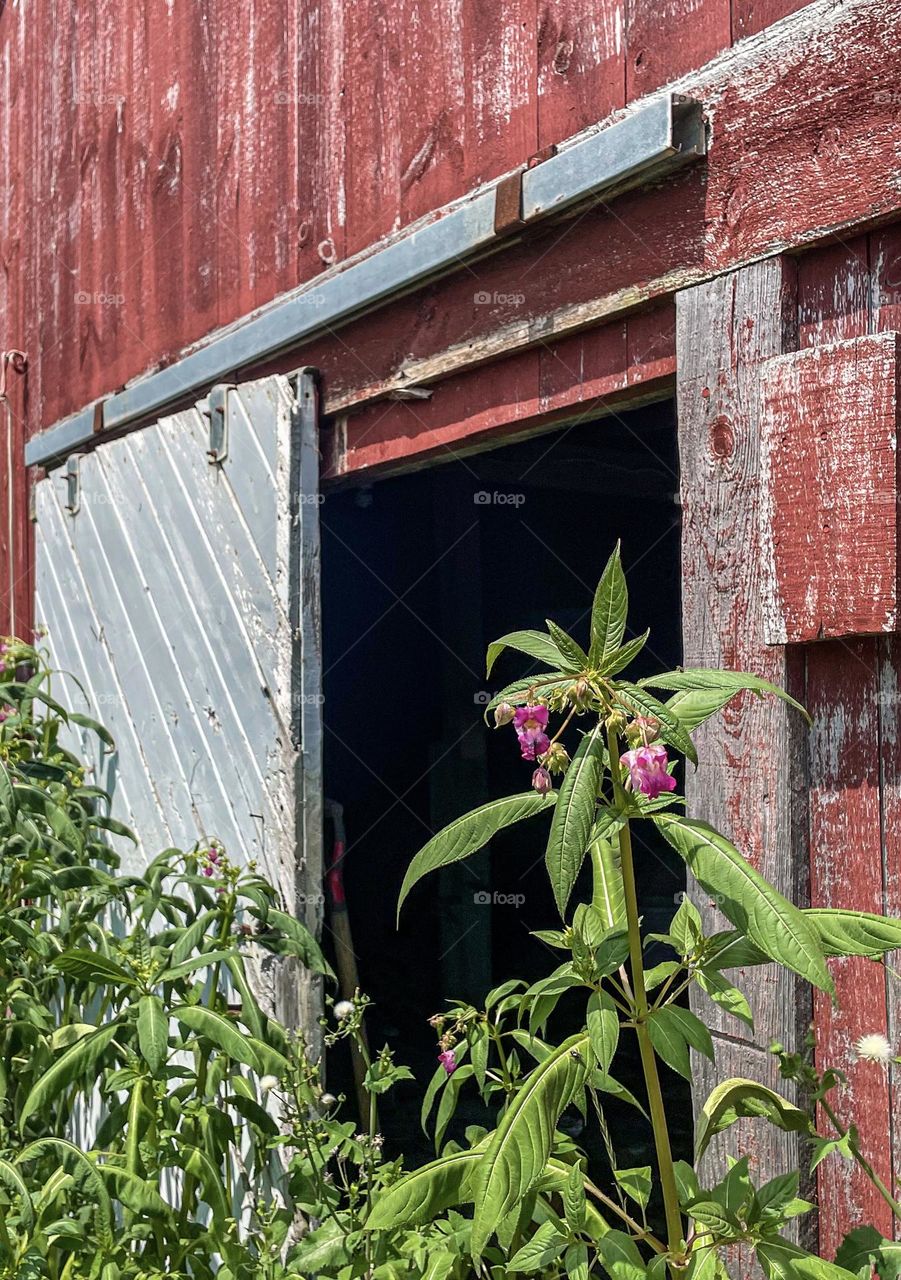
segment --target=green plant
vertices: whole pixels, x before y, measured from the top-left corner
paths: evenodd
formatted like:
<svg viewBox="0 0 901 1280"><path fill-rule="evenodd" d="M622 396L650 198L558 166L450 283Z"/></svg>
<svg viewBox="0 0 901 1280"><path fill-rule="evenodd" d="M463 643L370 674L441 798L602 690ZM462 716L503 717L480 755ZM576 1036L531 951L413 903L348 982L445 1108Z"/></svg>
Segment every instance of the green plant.
<svg viewBox="0 0 901 1280"><path fill-rule="evenodd" d="M187 853L166 849L138 876L122 876L111 840L134 840L129 830L108 816L109 796L86 782L84 766L64 745L65 731L76 726L114 745L99 723L66 711L50 693L51 673L35 648L11 638L0 644L0 1007L7 1015L0 1020L0 1279L14 1280L280 1280L284 1277L398 1277L461 1280L468 1274L469 1221L456 1211L424 1224L372 1226L374 1205L404 1175L402 1160L384 1158L378 1118L379 1098L411 1074L385 1049L367 1062L368 1124L362 1133L327 1089L302 1035L262 1007L254 978L261 960L331 972L305 927L281 909L275 890L250 867L240 868L216 840ZM326 1044L350 1037L367 1053L361 1025L366 999L334 1005L333 1021L323 1020Z"/></svg>
<svg viewBox="0 0 901 1280"><path fill-rule="evenodd" d="M781 964L826 993L834 994L827 958L857 954L877 960L901 943L901 922L853 911L800 910L761 877L729 840L706 823L684 816L670 751L698 766L692 732L742 691L778 696L806 715L783 691L750 674L710 670L675 670L631 682L622 674L643 647L648 633L626 642L627 589L617 547L594 595L588 650L556 626L505 635L488 649L488 671L505 648L518 650L547 668L507 686L489 705L498 727L513 723L524 759L535 762L531 791L492 801L442 829L415 857L404 880L400 904L423 876L480 850L499 829L541 814L551 819L545 861L563 926L539 935L562 956L551 975L527 989L513 981L490 995L483 1010L455 1007L439 1025L441 1054L427 1103L439 1097L438 1148L461 1090L470 1081L499 1106L497 1125L463 1153L452 1149L383 1192L367 1224L421 1222L459 1205L472 1205L470 1251L474 1267L497 1275L542 1270L586 1277L598 1266L614 1280L643 1276L703 1279L724 1275L723 1253L738 1243L754 1246L759 1264L772 1280L814 1276L837 1280L892 1254L893 1245L858 1235L852 1268L824 1260L803 1252L783 1234L792 1219L812 1208L798 1196L800 1171L755 1187L745 1159L732 1164L714 1186L701 1186L695 1167L673 1159L658 1062L691 1078L691 1052L714 1056L709 1029L683 1002L694 984L731 1015L751 1024L752 1009L727 972L736 965ZM733 928L705 937L701 915L686 896L665 935L643 935L637 902L632 837L635 824L652 826L678 853L703 893L713 896ZM713 1136L746 1115L816 1138L810 1112L751 1079L731 1079L715 1087L699 1117L695 1159L703 1156ZM648 1109L657 1167L618 1169L603 1104L612 1092ZM565 1107L574 1104L599 1124L614 1173L607 1191L589 1181L584 1160L557 1126ZM641 1099L632 1098L610 1072L621 1034L636 1037L644 1083ZM564 991L582 993L582 1028L559 1044L543 1039L545 1027ZM857 1160L856 1136L843 1129L830 1149L816 1147L815 1160L836 1151ZM656 1177L663 1208L663 1231L650 1230L646 1214ZM585 859L591 863L591 896L568 910ZM650 941L667 944L671 958L648 969L644 950ZM831 1083L807 1080L822 1106ZM571 758L563 736L576 731ZM801 1071L784 1058L785 1075ZM534 1061L524 1069L519 1051ZM881 1188L896 1213L891 1191Z"/></svg>

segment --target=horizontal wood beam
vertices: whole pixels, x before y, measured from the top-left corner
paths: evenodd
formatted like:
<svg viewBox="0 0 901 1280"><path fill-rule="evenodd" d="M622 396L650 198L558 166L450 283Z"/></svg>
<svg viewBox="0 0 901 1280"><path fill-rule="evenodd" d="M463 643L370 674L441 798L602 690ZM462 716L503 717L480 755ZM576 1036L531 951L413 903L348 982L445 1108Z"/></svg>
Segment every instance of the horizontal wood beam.
<svg viewBox="0 0 901 1280"><path fill-rule="evenodd" d="M322 370L325 412L334 414L414 388L434 386L468 369L509 358L635 311L677 291L783 251L794 251L898 216L901 205L896 169L901 127L893 92L874 83L872 68L879 65L881 86L901 83L901 47L893 37L901 23L901 0L816 0L669 87L702 102L711 129L707 162L652 189L626 193L613 203L598 202L562 224L534 233L462 274L418 292L311 344L304 357Z"/></svg>

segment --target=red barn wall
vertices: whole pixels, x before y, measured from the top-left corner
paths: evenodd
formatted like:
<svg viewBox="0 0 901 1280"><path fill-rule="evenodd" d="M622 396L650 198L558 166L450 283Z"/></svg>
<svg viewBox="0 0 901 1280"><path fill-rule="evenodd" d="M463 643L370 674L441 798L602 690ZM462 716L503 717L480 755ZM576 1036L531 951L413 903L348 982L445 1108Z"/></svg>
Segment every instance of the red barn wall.
<svg viewBox="0 0 901 1280"><path fill-rule="evenodd" d="M89 7L31 0L5 9L0 17L0 338L31 353L29 429L47 425L164 361L208 333L412 221L713 57L731 43L800 5L794 0L601 0L453 0L255 0L239 7L225 0L196 0L186 5L157 0L99 0Z"/></svg>

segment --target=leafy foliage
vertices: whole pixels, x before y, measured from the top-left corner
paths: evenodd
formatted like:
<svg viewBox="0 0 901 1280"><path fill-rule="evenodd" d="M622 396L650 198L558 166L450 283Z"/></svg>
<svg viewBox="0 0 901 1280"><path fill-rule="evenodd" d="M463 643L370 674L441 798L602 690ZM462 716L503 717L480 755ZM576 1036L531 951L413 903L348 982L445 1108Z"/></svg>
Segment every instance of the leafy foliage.
<svg viewBox="0 0 901 1280"><path fill-rule="evenodd" d="M499 729L513 721L525 760L537 760L535 814L553 803L545 860L561 923L537 934L560 958L552 973L527 987L514 979L489 994L482 1010L463 1004L436 1018L442 1058L426 1097L424 1124L436 1107L436 1161L404 1179L389 1192L390 1222L420 1223L454 1205L473 1206L469 1249L476 1265L526 1274L606 1274L613 1279L723 1280L725 1251L735 1243L753 1247L766 1277L839 1279L890 1266L898 1251L878 1234L856 1231L834 1263L807 1253L785 1237L787 1224L813 1207L799 1196L800 1171L755 1186L745 1159L729 1164L720 1182L703 1188L693 1167L672 1162L658 1063L692 1079L694 1054L715 1057L710 1032L684 999L695 986L730 1015L753 1027L753 1010L729 973L735 966L779 963L833 995L828 957L859 954L878 962L901 941L901 922L859 912L802 910L786 900L721 832L683 814L668 749L697 765L694 731L739 694L779 697L807 719L803 706L754 674L703 669L671 671L633 681L623 674L648 638L627 639L628 591L617 546L595 591L587 649L550 620L546 632L512 632L488 648L488 670L511 648L547 668L506 686L489 704ZM781 1071L797 1101L756 1080L730 1079L715 1087L698 1118L697 1159L707 1152L713 1137L741 1119L753 1119L808 1136L815 1164L833 1154L860 1163L900 1219L901 1208L863 1159L855 1128L842 1122L829 1099L839 1073L813 1070L811 1043L800 1057L776 1046ZM680 854L701 895L714 899L733 931L705 934L703 918L687 895L664 935L642 936L632 854L632 827L655 827ZM426 871L466 857L504 827L531 816L524 795L491 803L437 833L410 866L400 901ZM603 1108L612 1095L651 1118L657 1167L620 1168ZM583 1158L559 1126L567 1106L597 1120L613 1173L609 1191L591 1184ZM495 1129L476 1133L467 1151L441 1145L461 1093L474 1088L498 1109ZM637 1099L615 1075L617 1047L625 1035L636 1036L644 1075L644 1096ZM584 1029L558 1043L551 1029L561 999L582 1004ZM649 1227L647 1214L656 1185L663 1200L665 1231ZM586 858L593 874L589 899L570 904ZM669 958L646 969L643 949L651 941L669 948ZM832 1134L816 1130L818 1109L831 1122ZM560 1166L568 1171L565 1189L554 1183ZM557 790L545 795L554 773L562 776ZM576 736L570 757L565 734Z"/></svg>

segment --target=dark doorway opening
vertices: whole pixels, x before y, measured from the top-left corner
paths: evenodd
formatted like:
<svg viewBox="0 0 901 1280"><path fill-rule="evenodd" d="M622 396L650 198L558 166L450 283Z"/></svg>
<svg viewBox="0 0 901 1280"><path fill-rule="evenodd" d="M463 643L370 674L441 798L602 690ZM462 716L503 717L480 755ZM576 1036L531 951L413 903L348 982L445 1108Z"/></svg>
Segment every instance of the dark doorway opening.
<svg viewBox="0 0 901 1280"><path fill-rule="evenodd" d="M548 825L539 819L502 832L485 854L446 869L418 885L395 928L397 893L411 858L437 829L487 799L528 789L533 767L520 760L513 731L486 728L482 711L489 695L533 668L520 654L503 658L487 682L484 655L488 642L511 630L543 627L548 616L584 642L594 587L615 541L621 537L630 590L629 637L651 627L650 643L635 665L636 675L681 662L678 470L674 406L667 402L581 424L360 488L329 492L322 507L325 794L343 804L347 833L345 884L362 989L374 1000L368 1027L374 1048L387 1042L417 1078L390 1093L382 1120L388 1145L424 1161L434 1154L419 1125L420 1102L435 1068L435 1033L425 1020L455 998L480 1005L489 988L517 975L534 982L561 960L530 933L560 925L542 863ZM663 842L638 846L636 871L646 929L664 931L685 885L684 867ZM651 1162L649 1130L632 1107L614 1103L608 1117L623 1168ZM687 1083L664 1068L671 1115L684 1118L676 1136L679 1155L690 1156L691 1107ZM627 1086L640 1093L638 1051L624 1042L614 1070ZM353 1096L348 1062L338 1053L330 1067L332 1085ZM465 1123L491 1123L476 1099L460 1106L459 1138ZM569 1034L565 1000L549 1040ZM601 1149L589 1153L603 1164Z"/></svg>

